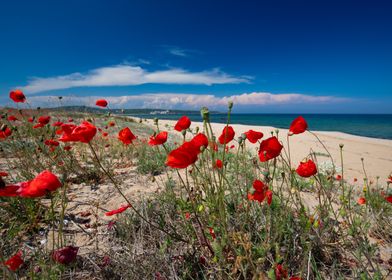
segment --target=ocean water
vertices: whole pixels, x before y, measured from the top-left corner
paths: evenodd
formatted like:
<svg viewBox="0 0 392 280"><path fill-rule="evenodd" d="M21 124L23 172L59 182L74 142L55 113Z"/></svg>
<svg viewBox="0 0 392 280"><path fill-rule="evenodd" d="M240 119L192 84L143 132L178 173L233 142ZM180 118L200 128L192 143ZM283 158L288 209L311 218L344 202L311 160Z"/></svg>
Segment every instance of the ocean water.
<svg viewBox="0 0 392 280"><path fill-rule="evenodd" d="M355 114L301 114L307 120L310 130L317 131L336 131L356 135L377 138L388 139L392 139L392 114L363 114L359 115ZM296 118L299 114L231 114L231 123L236 124L271 126L279 128L288 128L292 120ZM147 118L154 118L175 120L182 116L177 114L155 115L147 114L149 115L142 114L144 115L133 115L134 117ZM211 114L210 117L211 122L224 123L226 122L227 114ZM193 121L202 121L200 114L194 114L186 114Z"/></svg>

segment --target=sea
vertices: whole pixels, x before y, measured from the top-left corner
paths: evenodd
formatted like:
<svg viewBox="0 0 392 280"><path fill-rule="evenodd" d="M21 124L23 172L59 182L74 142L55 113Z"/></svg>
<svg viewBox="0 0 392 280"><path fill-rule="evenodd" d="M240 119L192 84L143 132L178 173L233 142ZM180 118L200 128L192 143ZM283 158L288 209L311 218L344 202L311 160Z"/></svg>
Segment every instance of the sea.
<svg viewBox="0 0 392 280"><path fill-rule="evenodd" d="M361 136L385 139L392 139L392 114L301 114L308 121L309 130L318 131L336 131ZM281 128L288 128L293 119L299 116L298 114L233 114L231 116L231 123L236 124L270 126ZM143 118L154 118L176 120L182 116L182 114L132 114L133 117ZM213 113L210 116L210 121L218 123L226 123L227 118L227 114ZM186 115L193 121L202 121L200 114L192 113Z"/></svg>

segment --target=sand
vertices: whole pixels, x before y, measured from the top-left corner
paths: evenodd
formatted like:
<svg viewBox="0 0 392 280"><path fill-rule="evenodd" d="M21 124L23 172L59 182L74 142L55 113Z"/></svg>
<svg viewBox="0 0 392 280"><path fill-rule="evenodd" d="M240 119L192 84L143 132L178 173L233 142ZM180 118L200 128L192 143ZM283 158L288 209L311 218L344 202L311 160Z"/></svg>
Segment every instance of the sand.
<svg viewBox="0 0 392 280"><path fill-rule="evenodd" d="M380 182L384 184L387 178L392 172L392 140L380 139L352 135L339 132L332 132L316 131L314 132L324 144L331 154L336 166L341 169L340 150L339 144L343 144L343 163L344 175L347 180L352 180L356 177L360 183L361 179L365 178L365 174L363 170L361 158L363 158L366 173L368 178L374 182L379 178ZM297 165L302 160L308 156L311 151L318 153L317 159L319 164L323 165L330 161L324 148L314 135L307 131L307 132L297 135L290 136L290 145L292 164ZM243 133L251 129L256 131L260 131L264 133L262 140L270 136L271 131L275 131L276 128L268 126L259 126L232 124L236 134L235 139ZM177 121L169 120L159 120L160 128L169 131L180 134L172 129ZM211 123L214 134L218 137L226 124L217 123ZM287 147L287 129L279 129L279 138L285 147ZM203 126L201 122L193 122L191 128L199 127L202 131ZM260 145L247 142L247 147L255 149ZM153 119L148 119L146 123L153 126Z"/></svg>

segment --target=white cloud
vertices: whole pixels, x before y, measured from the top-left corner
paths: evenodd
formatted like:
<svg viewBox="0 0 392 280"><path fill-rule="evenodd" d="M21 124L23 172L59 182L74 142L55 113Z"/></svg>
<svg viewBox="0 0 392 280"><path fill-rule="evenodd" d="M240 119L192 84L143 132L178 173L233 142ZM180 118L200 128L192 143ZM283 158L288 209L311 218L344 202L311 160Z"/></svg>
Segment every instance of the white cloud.
<svg viewBox="0 0 392 280"><path fill-rule="evenodd" d="M30 103L36 106L82 105L94 106L96 99L105 98L109 103L111 108L145 108L190 109L198 109L204 105L212 109L224 108L227 104L229 100L234 101L235 107L252 106L274 105L289 104L326 104L347 101L348 99L330 96L317 96L293 93L281 94L274 94L266 92L253 92L221 97L210 94L162 93L150 93L138 95L122 96L106 96L108 97L96 96L83 97L77 96L64 96L60 104L57 96L34 96L28 97Z"/></svg>
<svg viewBox="0 0 392 280"><path fill-rule="evenodd" d="M74 73L67 75L45 78L40 78L36 77L31 79L26 86L21 88L28 93L36 93L46 91L64 89L78 87L122 86L128 86L145 84L149 83L162 84L200 84L204 85L221 84L249 83L249 77L235 77L216 69L198 72L192 72L182 69L174 69L155 71L148 71L139 66L125 65L124 64L94 69L86 73Z"/></svg>

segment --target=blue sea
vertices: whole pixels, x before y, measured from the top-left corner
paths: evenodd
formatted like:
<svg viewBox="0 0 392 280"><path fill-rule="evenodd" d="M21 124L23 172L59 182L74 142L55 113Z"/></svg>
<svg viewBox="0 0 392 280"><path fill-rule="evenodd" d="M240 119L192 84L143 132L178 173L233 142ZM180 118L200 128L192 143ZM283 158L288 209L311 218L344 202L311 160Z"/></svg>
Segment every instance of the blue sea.
<svg viewBox="0 0 392 280"><path fill-rule="evenodd" d="M317 131L336 131L356 135L377 138L392 139L392 114L359 114L301 114L307 120L310 130ZM279 128L288 128L292 120L296 118L299 114L231 114L231 124L259 125L262 126L271 126ZM144 114L142 115L133 115L134 117L147 118L154 118L175 120L183 115L174 114L158 115ZM211 122L224 123L226 122L227 115L225 114L215 113L210 115ZM185 114L193 121L202 121L200 114Z"/></svg>

